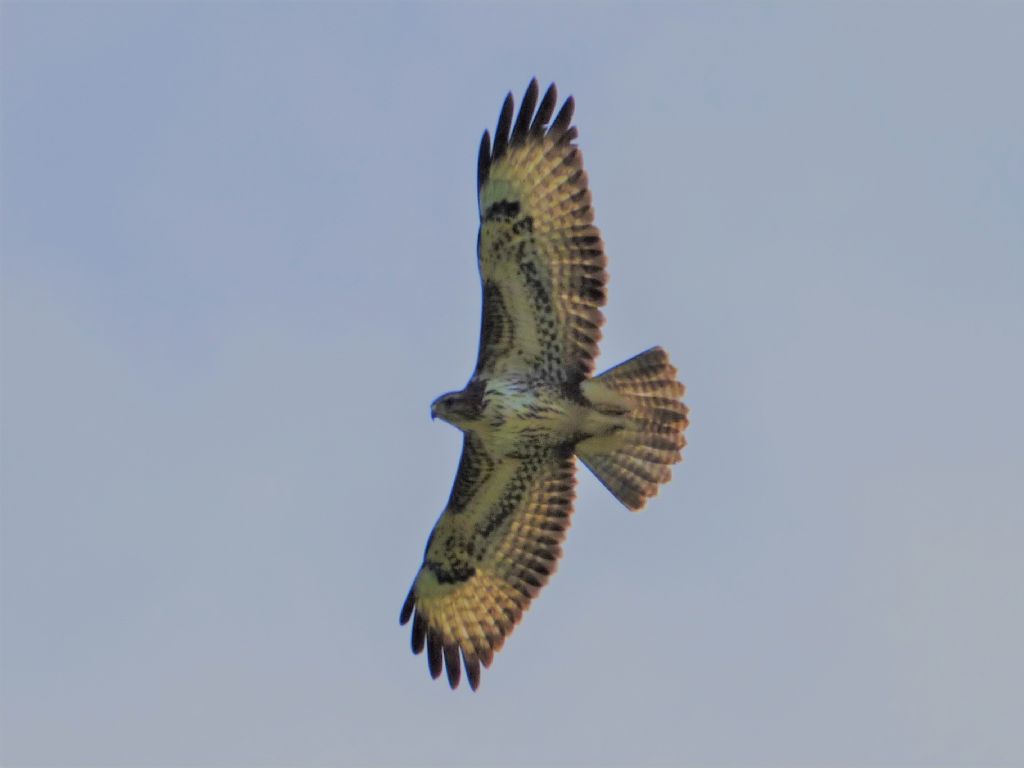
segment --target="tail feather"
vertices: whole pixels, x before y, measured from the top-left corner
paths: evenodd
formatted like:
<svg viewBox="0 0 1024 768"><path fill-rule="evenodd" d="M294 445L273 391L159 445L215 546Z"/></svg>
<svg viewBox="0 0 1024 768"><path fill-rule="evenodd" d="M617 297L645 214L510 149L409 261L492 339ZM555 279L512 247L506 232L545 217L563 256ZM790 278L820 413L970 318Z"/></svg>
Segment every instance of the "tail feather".
<svg viewBox="0 0 1024 768"><path fill-rule="evenodd" d="M601 412L625 416L625 425L610 433L585 439L576 446L576 454L601 482L629 509L638 511L671 477L671 466L682 460L682 450L686 443L683 432L688 425L688 408L680 401L686 389L676 380L677 372L663 349L656 346L582 384L583 395Z"/></svg>

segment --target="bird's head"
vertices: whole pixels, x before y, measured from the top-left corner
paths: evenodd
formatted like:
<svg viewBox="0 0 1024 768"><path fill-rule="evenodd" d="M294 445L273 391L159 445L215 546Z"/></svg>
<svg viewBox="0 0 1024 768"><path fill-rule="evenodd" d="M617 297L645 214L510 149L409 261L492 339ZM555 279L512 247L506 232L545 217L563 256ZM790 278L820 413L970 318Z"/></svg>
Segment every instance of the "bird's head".
<svg viewBox="0 0 1024 768"><path fill-rule="evenodd" d="M431 419L439 418L461 429L467 427L469 423L479 417L479 399L467 389L462 391L443 394L434 401L431 406Z"/></svg>

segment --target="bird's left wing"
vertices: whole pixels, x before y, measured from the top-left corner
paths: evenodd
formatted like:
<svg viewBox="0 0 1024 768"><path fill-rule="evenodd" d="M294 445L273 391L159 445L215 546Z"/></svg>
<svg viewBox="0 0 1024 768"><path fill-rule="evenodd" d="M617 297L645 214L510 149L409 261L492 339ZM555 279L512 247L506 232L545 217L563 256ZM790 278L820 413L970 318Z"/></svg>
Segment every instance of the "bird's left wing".
<svg viewBox="0 0 1024 768"><path fill-rule="evenodd" d="M558 93L552 84L538 104L539 90L536 79L529 84L515 122L512 94L508 94L501 112L492 144L486 131L481 142L478 165L478 198L480 213L478 257L483 293L481 336L475 376L493 376L511 369L531 373L554 384L577 384L592 373L603 321L601 310L606 298L606 259L600 232L593 223L594 215L581 153L575 144L577 129L571 125L575 101L570 96L552 121Z"/></svg>
<svg viewBox="0 0 1024 768"><path fill-rule="evenodd" d="M493 656L556 567L573 507L576 462L568 449L549 450L527 458L492 457L478 438L467 432L460 464L450 499L428 540L424 560L399 616L403 625L412 619L412 650L418 654L426 647L430 674L436 679L445 666L450 687L458 687L463 662L473 690L479 685L480 665L489 666Z"/></svg>

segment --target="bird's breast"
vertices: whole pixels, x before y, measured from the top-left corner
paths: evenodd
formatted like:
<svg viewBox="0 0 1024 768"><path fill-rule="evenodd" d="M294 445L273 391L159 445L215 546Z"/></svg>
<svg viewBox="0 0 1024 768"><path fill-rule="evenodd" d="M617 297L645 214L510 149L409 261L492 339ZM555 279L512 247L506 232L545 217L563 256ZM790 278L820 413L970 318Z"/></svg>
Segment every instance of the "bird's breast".
<svg viewBox="0 0 1024 768"><path fill-rule="evenodd" d="M478 435L500 454L530 453L538 449L564 443L573 432L573 422L570 405L560 393L552 388L530 386L518 381L490 383L484 394Z"/></svg>

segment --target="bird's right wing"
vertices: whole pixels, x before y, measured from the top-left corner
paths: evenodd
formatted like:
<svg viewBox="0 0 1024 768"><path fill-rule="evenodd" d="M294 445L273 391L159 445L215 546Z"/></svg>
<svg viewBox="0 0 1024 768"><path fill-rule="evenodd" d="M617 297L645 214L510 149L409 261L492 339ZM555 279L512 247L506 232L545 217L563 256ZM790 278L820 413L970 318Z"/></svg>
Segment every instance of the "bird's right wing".
<svg viewBox="0 0 1024 768"><path fill-rule="evenodd" d="M422 565L399 616L403 625L412 618L412 650L417 654L427 647L429 672L435 679L446 666L449 684L454 689L459 683L463 662L473 690L479 685L480 665L487 667L534 597L555 570L572 511L575 481L575 460L569 448L543 452L529 458L492 458L478 438L467 432L463 452L451 497L429 538Z"/></svg>

